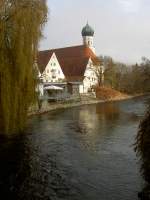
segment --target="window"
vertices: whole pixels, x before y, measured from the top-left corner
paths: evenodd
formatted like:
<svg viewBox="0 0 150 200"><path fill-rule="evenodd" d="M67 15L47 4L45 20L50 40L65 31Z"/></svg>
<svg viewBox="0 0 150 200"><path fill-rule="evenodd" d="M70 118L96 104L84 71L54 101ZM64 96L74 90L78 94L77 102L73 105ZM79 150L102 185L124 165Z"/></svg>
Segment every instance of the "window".
<svg viewBox="0 0 150 200"><path fill-rule="evenodd" d="M51 69L51 72L54 73L56 72L56 69Z"/></svg>
<svg viewBox="0 0 150 200"><path fill-rule="evenodd" d="M56 63L52 64L55 66L56 66Z"/></svg>
<svg viewBox="0 0 150 200"><path fill-rule="evenodd" d="M49 69L47 69L47 73L49 73Z"/></svg>

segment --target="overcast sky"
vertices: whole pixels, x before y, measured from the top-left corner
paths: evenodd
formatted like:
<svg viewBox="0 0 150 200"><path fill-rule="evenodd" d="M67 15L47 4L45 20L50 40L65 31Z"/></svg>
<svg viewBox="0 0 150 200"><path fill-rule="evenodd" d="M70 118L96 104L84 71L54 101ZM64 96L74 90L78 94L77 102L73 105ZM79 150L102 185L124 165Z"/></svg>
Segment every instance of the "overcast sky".
<svg viewBox="0 0 150 200"><path fill-rule="evenodd" d="M107 55L111 56L116 60L130 63L134 63L140 60L142 56L150 57L150 0L47 0L48 5L49 9L49 18L45 28L44 33L45 38L41 42L40 49L46 49L57 48L82 44L81 30L88 20L89 24L93 27L95 31L94 40L97 55Z"/></svg>

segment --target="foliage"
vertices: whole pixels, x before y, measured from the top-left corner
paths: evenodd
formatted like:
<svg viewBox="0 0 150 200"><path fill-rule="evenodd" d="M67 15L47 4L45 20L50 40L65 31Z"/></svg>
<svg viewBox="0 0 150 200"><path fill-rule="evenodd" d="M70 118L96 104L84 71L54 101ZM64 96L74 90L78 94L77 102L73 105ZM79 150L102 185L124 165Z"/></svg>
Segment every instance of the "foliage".
<svg viewBox="0 0 150 200"><path fill-rule="evenodd" d="M143 93L150 92L150 64L146 62L142 62L139 66L138 64L132 66L131 68L127 70L125 74L124 73L121 79L121 90L125 92L133 94L134 93Z"/></svg>
<svg viewBox="0 0 150 200"><path fill-rule="evenodd" d="M41 37L41 31L46 19L47 9L45 0L1 0L0 3L0 128L1 132L14 132L23 130L26 121L28 109L35 100L35 72L34 67L35 57L37 50L39 38Z"/></svg>
<svg viewBox="0 0 150 200"><path fill-rule="evenodd" d="M141 64L137 64L130 66L127 65L123 63L119 63L114 61L111 57L107 56L100 56L100 58L103 62L103 65L105 69L104 76L104 85L105 85L125 93L134 94L145 93L150 92L150 60L144 57L143 56Z"/></svg>
<svg viewBox="0 0 150 200"><path fill-rule="evenodd" d="M115 100L117 98L122 99L126 97L126 95L121 93L120 92L109 87L103 86L101 87L97 86L99 87L95 87L96 95L97 98L103 100Z"/></svg>
<svg viewBox="0 0 150 200"><path fill-rule="evenodd" d="M104 78L105 76L105 83L106 85L110 85L112 88L116 88L117 81L117 77L116 66L113 60L114 59L109 59L106 66L105 67Z"/></svg>
<svg viewBox="0 0 150 200"><path fill-rule="evenodd" d="M141 123L140 124L139 130L136 139L136 145L135 149L137 153L140 158L142 163L141 170L143 176L146 181L150 184L150 106L148 110L148 111L145 117Z"/></svg>
<svg viewBox="0 0 150 200"><path fill-rule="evenodd" d="M98 86L102 86L103 84L104 77L103 72L104 71L102 66L101 65L97 65L92 68L92 69L94 72L97 78L98 82Z"/></svg>

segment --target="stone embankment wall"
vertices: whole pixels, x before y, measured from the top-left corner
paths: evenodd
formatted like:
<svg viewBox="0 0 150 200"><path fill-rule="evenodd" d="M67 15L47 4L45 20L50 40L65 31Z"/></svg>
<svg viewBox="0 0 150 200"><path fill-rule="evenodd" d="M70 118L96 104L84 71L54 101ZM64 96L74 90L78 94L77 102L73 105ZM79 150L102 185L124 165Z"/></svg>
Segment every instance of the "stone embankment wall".
<svg viewBox="0 0 150 200"><path fill-rule="evenodd" d="M81 95L80 98L71 99L64 101L50 102L46 101L48 100L42 101L40 107L38 104L31 107L29 111L29 115L32 115L46 113L53 110L65 108L80 106L85 105L99 103L105 102L114 101L122 100L132 98L132 96L118 96L118 99L117 97L104 100L97 99L95 96L89 95Z"/></svg>

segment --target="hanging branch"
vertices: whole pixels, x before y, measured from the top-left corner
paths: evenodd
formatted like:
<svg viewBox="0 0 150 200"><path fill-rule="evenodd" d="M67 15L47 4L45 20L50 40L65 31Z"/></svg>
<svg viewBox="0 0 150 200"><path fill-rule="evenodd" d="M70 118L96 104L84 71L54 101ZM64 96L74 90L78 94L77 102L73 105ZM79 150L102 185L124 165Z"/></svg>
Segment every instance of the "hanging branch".
<svg viewBox="0 0 150 200"><path fill-rule="evenodd" d="M46 21L47 11L46 2L43 0L2 0L0 3L0 132L5 132L5 133L22 131L25 125L27 117L28 109L35 101L35 87L36 83L35 78L35 71L33 67L38 46L38 41L42 35L41 33L43 26Z"/></svg>

